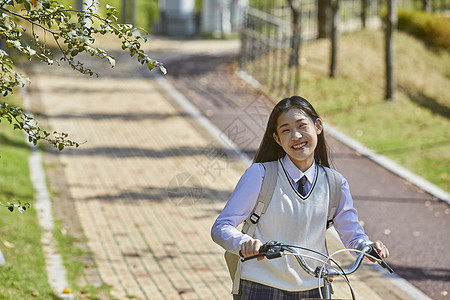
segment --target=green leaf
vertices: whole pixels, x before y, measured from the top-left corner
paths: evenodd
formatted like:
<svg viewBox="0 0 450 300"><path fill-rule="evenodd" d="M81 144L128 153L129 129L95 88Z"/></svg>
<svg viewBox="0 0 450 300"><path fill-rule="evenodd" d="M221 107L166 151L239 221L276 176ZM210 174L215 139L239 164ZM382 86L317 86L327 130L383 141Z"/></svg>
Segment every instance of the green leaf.
<svg viewBox="0 0 450 300"><path fill-rule="evenodd" d="M160 69L163 74L166 75L167 73L167 72L166 68L162 65L158 67L160 68Z"/></svg>
<svg viewBox="0 0 450 300"><path fill-rule="evenodd" d="M107 55L109 56L106 56L106 60L107 58L109 62L112 67L116 66L115 65L115 59L111 56Z"/></svg>

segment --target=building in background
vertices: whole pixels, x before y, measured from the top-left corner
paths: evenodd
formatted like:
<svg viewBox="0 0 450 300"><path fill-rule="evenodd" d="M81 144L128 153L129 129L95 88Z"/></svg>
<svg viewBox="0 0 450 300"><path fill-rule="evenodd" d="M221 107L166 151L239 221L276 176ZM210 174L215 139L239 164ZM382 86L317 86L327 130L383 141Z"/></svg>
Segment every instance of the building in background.
<svg viewBox="0 0 450 300"><path fill-rule="evenodd" d="M224 36L234 32L239 31L244 23L246 10L248 6L248 0L203 0L202 7L201 32L207 34L220 34Z"/></svg>
<svg viewBox="0 0 450 300"><path fill-rule="evenodd" d="M202 34L209 34L226 36L233 32L238 32L244 23L245 19L246 10L248 6L248 0L203 0L200 13L195 11L195 0L159 0L159 7L161 16L160 23L158 27L158 33L170 36L192 36Z"/></svg>
<svg viewBox="0 0 450 300"><path fill-rule="evenodd" d="M160 33L165 35L172 36L191 36L195 35L197 31L195 19L195 0L159 0L159 7L161 15L160 24Z"/></svg>

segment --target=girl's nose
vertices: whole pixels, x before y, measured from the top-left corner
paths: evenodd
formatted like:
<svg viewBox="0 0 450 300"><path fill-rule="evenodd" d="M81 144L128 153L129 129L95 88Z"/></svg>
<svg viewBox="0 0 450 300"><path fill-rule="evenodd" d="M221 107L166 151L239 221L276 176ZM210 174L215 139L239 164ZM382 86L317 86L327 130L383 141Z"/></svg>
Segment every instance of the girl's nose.
<svg viewBox="0 0 450 300"><path fill-rule="evenodd" d="M293 139L297 139L302 137L302 135L300 131L296 130L293 132L292 140Z"/></svg>

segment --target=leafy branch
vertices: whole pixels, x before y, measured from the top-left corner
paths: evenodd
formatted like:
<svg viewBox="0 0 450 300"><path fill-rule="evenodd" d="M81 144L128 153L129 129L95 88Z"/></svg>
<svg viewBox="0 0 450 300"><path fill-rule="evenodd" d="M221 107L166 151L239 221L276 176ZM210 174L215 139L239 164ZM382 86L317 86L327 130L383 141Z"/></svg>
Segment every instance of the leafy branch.
<svg viewBox="0 0 450 300"><path fill-rule="evenodd" d="M0 202L0 205L6 207L7 207L10 212L13 212L15 208L21 213L25 212L27 208L29 208L31 207L30 203L26 203L22 204L21 201L17 200L16 201L17 203L8 202L4 203Z"/></svg>
<svg viewBox="0 0 450 300"><path fill-rule="evenodd" d="M8 47L17 49L29 59L35 57L52 65L55 61L52 51L47 44L46 37L47 33L51 35L63 57L59 60L65 61L74 69L84 74L99 76L89 68L85 67L82 62L74 60L78 54L84 53L106 59L114 68L115 58L103 49L93 46L97 34L104 35L113 33L122 43L122 50L128 50L131 56L137 55L138 62L147 66L149 71L158 66L162 72L167 73L161 62L149 58L141 48L141 41L146 42L146 38L140 35L141 29L134 28L129 24L118 24L118 12L116 8L106 4L106 17L99 16L94 10L94 5L89 6L83 11L67 8L55 1L43 0L38 7L36 0L5 0L0 7L0 38L5 39ZM14 21L18 18L27 22L32 25L32 46L22 40L26 29ZM2 86L3 96L12 91L10 87L23 83L19 80L11 80L9 86ZM44 41L40 41L40 37L36 32L36 27L43 31ZM0 49L0 59L9 55ZM101 22L99 27L92 26L96 21ZM13 73L18 79L23 78ZM12 61L5 60L9 65ZM11 67L6 70L11 72ZM21 13L16 12L18 9Z"/></svg>
<svg viewBox="0 0 450 300"><path fill-rule="evenodd" d="M96 35L114 35L121 43L122 50L129 52L130 56L136 56L138 61L150 70L158 67L165 75L166 71L162 63L150 58L141 48L141 42L146 42L145 36L141 36L142 29L135 28L131 25L118 23L118 12L116 8L106 4L106 16L101 16L95 12L94 4L81 11L66 7L53 0L0 0L0 39L4 41L7 47L15 49L28 60L35 58L50 65L55 63L59 65L61 61L65 61L72 69L91 76L99 75L75 58L82 53L108 60L110 66L115 67L115 58L104 50L94 45ZM50 133L37 126L37 122L31 117L26 115L20 107L10 106L3 102L0 106L0 120L5 119L17 129L25 131L29 137L29 141L35 144L40 140L45 140L52 144L60 150L67 146L79 146L79 144L67 139L67 134L54 132ZM28 79L14 68L14 59L4 50L0 48L0 86L2 95L6 96L13 91L15 87L24 85ZM52 48L47 41L48 35L57 47ZM55 53L63 54L60 59L55 59Z"/></svg>
<svg viewBox="0 0 450 300"><path fill-rule="evenodd" d="M38 140L44 140L53 145L59 150L63 150L66 146L73 147L71 146L79 147L79 143L67 139L68 134L64 133L59 133L55 131L51 133L42 129L37 125L37 121L32 117L27 114L19 107L11 106L7 103L0 103L0 124L2 120L6 120L9 124L13 125L14 130L21 130L27 133L29 142L37 146Z"/></svg>

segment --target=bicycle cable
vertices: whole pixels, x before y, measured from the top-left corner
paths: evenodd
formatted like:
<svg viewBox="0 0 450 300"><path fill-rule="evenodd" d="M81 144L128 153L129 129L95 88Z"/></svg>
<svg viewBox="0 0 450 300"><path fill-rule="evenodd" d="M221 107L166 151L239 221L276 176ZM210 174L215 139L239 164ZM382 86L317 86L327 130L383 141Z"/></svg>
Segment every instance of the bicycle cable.
<svg viewBox="0 0 450 300"><path fill-rule="evenodd" d="M339 253L348 251L349 252L363 253L366 256L373 259L378 260L377 258L371 255L360 250L354 249L342 249L336 251L330 255L329 254L328 259L335 263L333 259L331 258L335 255L339 254ZM354 293L354 291L351 285L348 280L347 276L344 274L342 275L345 275L345 278L344 278L350 290L352 297L353 300L355 300L356 299ZM330 265L330 264L325 262L322 266L319 274L322 274L325 267L325 264ZM322 295L320 290L319 289L319 293L322 299L323 299ZM339 269L343 272L342 268L339 267Z"/></svg>
<svg viewBox="0 0 450 300"><path fill-rule="evenodd" d="M323 263L319 273L318 276L318 282L319 292L321 299L323 299L322 290L321 292L320 285L325 264L326 264L332 268L342 277L349 287L352 297L353 300L355 299L353 290L347 276L341 266L332 258L330 257L337 253L336 252L331 255L326 255L318 251L299 246L291 245L284 245L284 246L303 250L312 252L327 258L327 260L325 261L319 259L313 258ZM336 267L332 267L334 266L327 262L330 261L336 265ZM336 269L337 266L339 270ZM308 257L311 258L313 257Z"/></svg>
<svg viewBox="0 0 450 300"><path fill-rule="evenodd" d="M347 282L348 280L348 279L344 271L339 264L335 260L330 257L330 255L326 255L318 251L311 249L299 246L291 245L284 245L284 246L293 248L297 248L303 250L312 252L320 255L326 258L336 265L342 273L346 280ZM328 264L331 266L333 265ZM322 273L322 270L321 271Z"/></svg>
<svg viewBox="0 0 450 300"><path fill-rule="evenodd" d="M327 265L337 272L339 276L343 277L344 281L351 287L350 283L348 279L345 274L346 273L342 273L342 269L339 265L339 264L334 263L340 268L340 270L326 261L327 260L322 260L316 257L304 254L300 254L295 252L288 252L290 253L285 253L285 255L292 255L296 257L299 264L301 264L298 260L297 256L302 256L302 257L311 259L316 260L320 262L324 265ZM320 289L320 285L322 277L321 274L318 274L318 285L319 293L322 300L324 298ZM322 268L321 271L322 273Z"/></svg>

